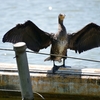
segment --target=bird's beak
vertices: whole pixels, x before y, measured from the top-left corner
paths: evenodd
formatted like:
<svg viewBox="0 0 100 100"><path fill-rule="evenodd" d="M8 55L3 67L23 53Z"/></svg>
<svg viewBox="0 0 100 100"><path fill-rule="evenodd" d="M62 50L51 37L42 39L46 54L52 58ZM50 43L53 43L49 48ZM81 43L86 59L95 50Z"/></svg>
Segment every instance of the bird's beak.
<svg viewBox="0 0 100 100"><path fill-rule="evenodd" d="M63 17L64 15L64 19L66 15L64 13Z"/></svg>

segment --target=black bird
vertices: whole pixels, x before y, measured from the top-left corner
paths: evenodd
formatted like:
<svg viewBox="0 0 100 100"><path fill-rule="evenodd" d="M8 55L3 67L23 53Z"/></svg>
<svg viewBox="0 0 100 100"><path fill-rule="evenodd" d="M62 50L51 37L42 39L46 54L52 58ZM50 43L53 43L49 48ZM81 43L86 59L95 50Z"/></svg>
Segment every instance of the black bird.
<svg viewBox="0 0 100 100"><path fill-rule="evenodd" d="M100 46L100 26L99 26L94 23L90 23L83 28L79 31L75 33L69 34L68 34L64 25L63 26L63 21L65 17L65 15L61 14L59 14L58 19L58 32L55 34L50 34L47 32L45 32L36 26L33 22L29 21L28 21L23 24L19 24L17 25L6 33L3 38L2 41L5 42L17 43L18 42L25 42L28 48L34 51L39 52L40 49L47 48L51 43L51 54L62 55L62 56L63 57L59 56L50 55L50 57L46 58L45 61L49 60L53 60L54 63L53 68L53 74L60 66L56 66L55 63L55 61L57 61L61 62L62 57L63 58L63 64L62 66L65 67L65 61L67 54L67 49L75 50L76 54L78 52L80 53L87 50Z"/></svg>

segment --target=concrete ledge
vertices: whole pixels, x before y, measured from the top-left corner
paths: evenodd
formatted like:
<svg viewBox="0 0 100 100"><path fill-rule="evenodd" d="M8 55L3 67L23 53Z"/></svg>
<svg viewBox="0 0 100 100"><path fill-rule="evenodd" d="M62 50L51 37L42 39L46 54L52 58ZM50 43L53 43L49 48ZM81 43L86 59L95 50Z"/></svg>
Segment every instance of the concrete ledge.
<svg viewBox="0 0 100 100"><path fill-rule="evenodd" d="M56 74L52 74L51 71L52 67L50 66L34 65L30 65L29 68L30 68L30 72L32 84L32 89L37 92L44 93L54 93L58 94L75 95L93 96L100 96L100 69L86 68L79 68L75 67L67 68L62 68L57 71ZM18 75L17 68L15 64L6 64L0 63L0 89L16 90L20 90L19 80Z"/></svg>

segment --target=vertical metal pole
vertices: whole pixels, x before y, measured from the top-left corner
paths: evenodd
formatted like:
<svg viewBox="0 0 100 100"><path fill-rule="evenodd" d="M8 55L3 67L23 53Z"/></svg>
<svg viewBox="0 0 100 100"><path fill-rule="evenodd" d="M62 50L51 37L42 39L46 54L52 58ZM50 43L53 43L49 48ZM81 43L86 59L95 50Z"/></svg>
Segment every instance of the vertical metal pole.
<svg viewBox="0 0 100 100"><path fill-rule="evenodd" d="M33 95L31 82L30 77L29 71L27 58L26 54L25 50L26 52L26 44L24 42L21 42L14 44L14 48L16 57L17 65L19 74L20 84L21 88L22 100L34 100Z"/></svg>

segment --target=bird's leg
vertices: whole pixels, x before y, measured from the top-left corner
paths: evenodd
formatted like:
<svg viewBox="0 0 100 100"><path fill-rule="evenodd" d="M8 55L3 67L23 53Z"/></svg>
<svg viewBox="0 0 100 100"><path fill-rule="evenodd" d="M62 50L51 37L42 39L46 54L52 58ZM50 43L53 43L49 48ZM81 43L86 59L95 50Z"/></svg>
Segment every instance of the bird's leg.
<svg viewBox="0 0 100 100"><path fill-rule="evenodd" d="M55 65L55 61L53 61L53 67L57 66Z"/></svg>
<svg viewBox="0 0 100 100"><path fill-rule="evenodd" d="M59 68L60 67L55 65L55 61L53 61L53 66L52 70L53 74L59 69Z"/></svg>
<svg viewBox="0 0 100 100"><path fill-rule="evenodd" d="M55 65L55 61L53 61L53 67L52 70L54 74L60 67L66 67L65 64L65 58L63 58L63 64L59 66L57 66Z"/></svg>
<svg viewBox="0 0 100 100"><path fill-rule="evenodd" d="M63 58L63 63L62 67L65 67L65 58Z"/></svg>

